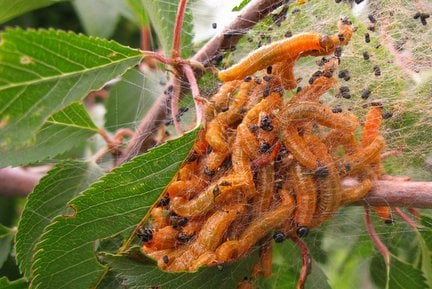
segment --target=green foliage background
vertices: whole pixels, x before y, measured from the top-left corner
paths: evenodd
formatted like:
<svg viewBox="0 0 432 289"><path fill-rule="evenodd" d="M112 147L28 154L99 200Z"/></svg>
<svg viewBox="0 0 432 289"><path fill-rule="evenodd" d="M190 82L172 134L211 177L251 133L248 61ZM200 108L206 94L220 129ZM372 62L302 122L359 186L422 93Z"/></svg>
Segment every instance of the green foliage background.
<svg viewBox="0 0 432 289"><path fill-rule="evenodd" d="M0 197L0 288L147 288L160 285L166 288L226 288L235 288L238 281L251 275L251 266L257 259L257 251L236 263L221 267L203 268L197 273L168 274L158 270L153 261L140 256L135 243L125 256L115 253L155 202L188 153L197 134L196 129L155 149L108 173L104 172L112 160L108 157L97 164L91 161L91 156L104 145L95 135L101 126L112 133L121 128L134 128L163 89L168 74L162 70L139 70L135 67L141 58L140 46L140 27L151 27L151 49L160 50L169 55L178 1L129 0L13 1L0 0L0 88L0 122L8 124L0 129L0 167L54 163L54 167L41 181L27 199ZM431 93L432 73L432 30L411 19L419 8L410 1L397 0L373 1L368 10L388 32L384 35L367 30L371 24L366 15L354 15L349 0L337 5L333 0L311 0L302 5L290 2L287 18L279 28L271 16L256 25L223 60L220 68L235 62L262 43L283 38L288 29L294 34L306 31L333 32L339 15L348 15L357 29L349 46L344 49L340 69L350 69L352 99L342 102L335 97L336 89L324 97L327 103L352 109L361 117L366 112L360 90L370 86L374 99L384 99L386 109L393 112L393 117L385 123L384 133L390 149L402 149L404 153L385 162L389 174L407 174L418 180L432 180L432 174L427 165L432 147ZM306 238L313 257L312 270L305 288L432 288L432 219L430 210L423 210L418 232L399 220L394 226L385 226L376 218L374 223L379 234L392 253L391 266L387 268L363 227L363 210L357 207L342 208L338 215ZM260 279L253 281L258 288L295 288L301 265L300 253L294 245L287 242L274 246L273 276L266 280ZM200 1L189 1L182 38L182 57L193 56L192 8ZM87 94L115 77L122 77L110 87L107 101L97 98L94 105L107 109L102 117L93 109L89 109ZM305 83L316 67L314 58L300 60L295 72ZM407 74L399 54L395 54L387 42L395 43L410 53L413 75ZM201 79L202 91L213 92L217 81L209 75ZM382 77L373 77L372 72L375 65L381 67ZM245 0L231 6L239 10L250 1ZM368 51L372 56L370 61L363 61L363 51ZM55 91L45 103L38 102L50 91ZM371 33L371 43L364 43L364 33ZM182 105L191 106L190 97ZM30 107L33 113L28 116L26 107ZM46 28L37 31L28 28Z"/></svg>

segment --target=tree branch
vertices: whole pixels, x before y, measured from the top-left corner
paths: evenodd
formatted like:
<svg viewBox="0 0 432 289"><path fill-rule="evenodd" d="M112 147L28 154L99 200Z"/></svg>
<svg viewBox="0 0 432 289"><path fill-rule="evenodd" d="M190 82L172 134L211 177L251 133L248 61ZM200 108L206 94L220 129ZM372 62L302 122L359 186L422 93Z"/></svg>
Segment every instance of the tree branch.
<svg viewBox="0 0 432 289"><path fill-rule="evenodd" d="M379 180L374 182L374 187L364 200L350 204L350 205L361 206L365 205L374 206L385 206L415 208L432 208L432 182L424 182ZM0 169L0 196L25 196L29 194L42 177L51 167L45 166L44 167L28 168L16 168L8 167ZM355 186L355 183L350 184Z"/></svg>
<svg viewBox="0 0 432 289"><path fill-rule="evenodd" d="M0 168L0 196L16 196L25 197L32 191L34 187L39 181L42 177L51 167L44 167L39 171L32 168L28 168L26 169L21 167L11 168L13 167Z"/></svg>
<svg viewBox="0 0 432 289"><path fill-rule="evenodd" d="M228 49L237 43L242 36L258 22L265 17L271 12L287 1L277 0L254 0L242 9L242 13L237 16L231 23L224 28L222 32L215 36L204 45L191 59L195 61L202 62L210 61L221 49Z"/></svg>
<svg viewBox="0 0 432 289"><path fill-rule="evenodd" d="M361 205L365 204L373 206L384 206L426 208L432 208L432 182L415 182L409 181L403 182L383 180L374 181L374 186L372 190L363 201L355 203L354 205Z"/></svg>

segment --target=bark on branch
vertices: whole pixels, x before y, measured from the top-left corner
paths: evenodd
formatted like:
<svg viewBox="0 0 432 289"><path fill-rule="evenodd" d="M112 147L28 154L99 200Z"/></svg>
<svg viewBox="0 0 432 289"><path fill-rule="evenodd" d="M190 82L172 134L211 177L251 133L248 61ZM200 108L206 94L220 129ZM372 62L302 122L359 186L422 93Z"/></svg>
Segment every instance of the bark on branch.
<svg viewBox="0 0 432 289"><path fill-rule="evenodd" d="M393 181L384 180L374 181L374 187L364 200L351 204L352 205L362 205L366 204L372 206L379 206L386 205L396 207L432 208L432 182ZM37 171L30 169L5 167L0 170L0 196L24 196L28 195L39 181L43 175L50 167L44 167Z"/></svg>
<svg viewBox="0 0 432 289"><path fill-rule="evenodd" d="M32 169L26 169L19 167L14 168L10 167L0 168L0 196L18 196L25 197L32 191L34 187L39 181L47 170L41 171L43 172L38 172Z"/></svg>
<svg viewBox="0 0 432 289"><path fill-rule="evenodd" d="M432 208L432 182L415 182L411 181L401 182L384 180L380 180L375 182L372 190L362 202L355 203L355 205L361 205L366 204L376 206L384 206L403 207L428 208Z"/></svg>

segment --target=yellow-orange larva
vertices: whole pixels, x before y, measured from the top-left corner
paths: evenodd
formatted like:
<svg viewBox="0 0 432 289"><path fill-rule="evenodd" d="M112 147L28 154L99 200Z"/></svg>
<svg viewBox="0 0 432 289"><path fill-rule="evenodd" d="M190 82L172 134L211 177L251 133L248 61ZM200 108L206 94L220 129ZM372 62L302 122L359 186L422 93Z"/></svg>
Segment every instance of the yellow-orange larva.
<svg viewBox="0 0 432 289"><path fill-rule="evenodd" d="M194 261L204 254L214 251L220 243L224 234L228 227L238 214L242 213L244 209L244 205L239 204L237 205L229 206L215 212L207 219L197 237L189 247L189 250L177 258L169 267L169 269L175 271L197 269L198 266L203 265L204 260L209 260L208 257L213 257L210 255L206 255L200 260Z"/></svg>
<svg viewBox="0 0 432 289"><path fill-rule="evenodd" d="M344 189L342 195L342 203L349 203L354 202L360 200L365 197L367 193L371 190L372 186L372 182L370 179L366 179L361 182L361 183L350 188Z"/></svg>
<svg viewBox="0 0 432 289"><path fill-rule="evenodd" d="M319 124L331 128L344 129L350 131L354 131L358 126L358 122L350 117L347 117L340 114L335 114L327 107L315 102L306 101L302 102L298 102L290 105L285 108L279 113L278 117L281 124L289 125L290 122L297 121L313 120Z"/></svg>
<svg viewBox="0 0 432 289"><path fill-rule="evenodd" d="M346 175L354 173L365 168L365 166L372 163L379 156L383 149L385 145L385 141L383 137L379 135L369 145L364 148L358 150L352 154L347 155L336 161L339 170L342 175Z"/></svg>
<svg viewBox="0 0 432 289"><path fill-rule="evenodd" d="M154 248L158 250L167 249L174 247L177 241L177 235L178 231L174 228L171 226L166 226L153 232L153 236L150 242L145 245L148 247Z"/></svg>
<svg viewBox="0 0 432 289"><path fill-rule="evenodd" d="M336 211L341 203L342 195L342 191L340 179L337 169L334 163L333 158L329 155L328 150L324 143L315 135L309 135L305 137L305 141L310 150L317 156L317 159L320 164L315 173L316 181L319 194L318 197L317 207L314 218L314 223L319 224L331 217Z"/></svg>
<svg viewBox="0 0 432 289"><path fill-rule="evenodd" d="M314 80L314 82L310 85L308 85L302 88L302 90L297 93L291 100L290 102L294 102L292 103L306 101L317 102L320 96L324 94L326 92L337 83L337 81L334 77L330 77L330 78L323 76L321 76Z"/></svg>
<svg viewBox="0 0 432 289"><path fill-rule="evenodd" d="M372 143L379 134L380 127L382 122L382 105L375 105L371 107L366 116L365 122L361 138L361 146L366 147ZM391 208L387 206L377 206L373 208L377 214L384 222L389 223L393 223L393 217L391 212ZM375 159L371 163L374 167L372 168L374 175L373 177L376 178L381 174L380 159L380 155L377 155Z"/></svg>
<svg viewBox="0 0 432 289"><path fill-rule="evenodd" d="M288 59L280 62L273 65L273 74L278 75L281 80L281 84L283 88L288 90L293 89L297 86L297 82L294 75L294 70L293 72L295 62L292 59Z"/></svg>
<svg viewBox="0 0 432 289"><path fill-rule="evenodd" d="M269 164L260 169L257 174L257 182L256 186L257 192L253 199L253 206L252 210L254 213L254 215L259 215L263 212L267 211L269 208L273 197L274 189L274 170L273 165Z"/></svg>
<svg viewBox="0 0 432 289"><path fill-rule="evenodd" d="M196 197L190 200L180 197L173 198L170 205L176 214L186 217L191 217L203 215L213 208L217 204L224 202L235 194L235 192L240 193L242 188L247 187L249 183L247 179L235 174L231 174L220 179L208 187Z"/></svg>
<svg viewBox="0 0 432 289"><path fill-rule="evenodd" d="M335 153L339 147L339 146L343 146L345 155L346 154L351 154L358 150L359 146L356 140L353 132L348 132L338 129L333 129L325 135L323 139L323 141L327 146L330 153Z"/></svg>
<svg viewBox="0 0 432 289"><path fill-rule="evenodd" d="M366 116L366 118L361 138L361 143L363 147L370 145L379 134L379 132L382 120L382 107L380 106L372 106L368 112Z"/></svg>
<svg viewBox="0 0 432 289"><path fill-rule="evenodd" d="M304 168L298 164L295 164L290 167L290 182L295 193L296 203L296 209L294 215L294 220L296 224L300 227L310 227L316 209L317 203L317 191L315 182L311 173L308 174Z"/></svg>
<svg viewBox="0 0 432 289"><path fill-rule="evenodd" d="M387 206L374 206L373 208L374 210L381 220L383 220L385 223L390 224L394 222L393 217L391 209L391 207Z"/></svg>
<svg viewBox="0 0 432 289"><path fill-rule="evenodd" d="M227 82L223 84L213 96L212 96L210 100L213 104L215 109L219 112L224 108L228 106L230 99L235 91L238 87L240 83L239 79L234 81L228 82Z"/></svg>
<svg viewBox="0 0 432 289"><path fill-rule="evenodd" d="M280 62L286 59L290 59L294 60L302 53L309 50L326 51L330 48L328 46L333 44L328 36L317 33L302 33L294 36L290 38L281 40L260 48L251 53L236 64L225 70L219 72L218 77L221 81L225 82L244 78L275 63Z"/></svg>
<svg viewBox="0 0 432 289"><path fill-rule="evenodd" d="M314 171L317 167L317 158L306 145L304 139L299 135L296 126L289 125L284 128L280 130L280 134L282 141L285 146L293 155L296 160L301 164L307 168Z"/></svg>
<svg viewBox="0 0 432 289"><path fill-rule="evenodd" d="M264 278L269 278L272 273L272 243L271 241L267 241L262 245L260 247L260 259L256 273L259 273Z"/></svg>
<svg viewBox="0 0 432 289"><path fill-rule="evenodd" d="M281 203L277 207L262 214L257 216L250 224L241 235L239 239L240 245L241 255L246 254L256 243L259 240L268 234L276 227L280 226L285 221L289 220L295 208L295 201L292 195L282 190L280 191Z"/></svg>
<svg viewBox="0 0 432 289"><path fill-rule="evenodd" d="M333 52L336 47L347 44L351 37L352 31L352 24L344 19L338 22L339 33L333 36L329 36L318 33L302 33L286 39L281 40L260 48L251 53L234 65L229 68L218 73L219 79L224 82L241 79L267 67L273 64L285 61L295 62L298 57L312 55L312 56L327 55ZM342 42L339 35L344 35Z"/></svg>

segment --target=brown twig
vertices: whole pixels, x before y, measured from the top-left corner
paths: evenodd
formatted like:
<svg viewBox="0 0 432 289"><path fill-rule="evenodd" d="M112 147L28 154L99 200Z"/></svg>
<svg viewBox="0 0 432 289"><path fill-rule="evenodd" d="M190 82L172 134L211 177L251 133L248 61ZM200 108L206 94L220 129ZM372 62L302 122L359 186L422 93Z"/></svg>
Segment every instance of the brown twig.
<svg viewBox="0 0 432 289"><path fill-rule="evenodd" d="M52 167L48 166L44 166L42 171L37 171L30 169L26 169L21 167L11 168L13 167L0 168L0 196L17 196L24 197L28 195L46 172Z"/></svg>
<svg viewBox="0 0 432 289"><path fill-rule="evenodd" d="M253 0L248 5L243 8L241 13L228 25L224 28L222 32L215 36L204 45L191 59L202 63L211 60L213 56L217 55L220 50L228 49L237 43L240 38L259 21L267 16L272 11L280 6L287 1L275 0Z"/></svg>
<svg viewBox="0 0 432 289"><path fill-rule="evenodd" d="M194 73L192 69L188 64L184 64L182 68L185 75L189 83L189 84L192 94L195 106L196 112L196 121L197 125L200 125L203 120L204 115L204 111L203 105L206 101L205 99L201 98L198 85Z"/></svg>
<svg viewBox="0 0 432 289"><path fill-rule="evenodd" d="M105 130L101 128L99 128L98 133L104 140L107 144L108 151L110 151L111 152L113 156L117 156L121 155L121 152L119 144L111 138Z"/></svg>
<svg viewBox="0 0 432 289"><path fill-rule="evenodd" d="M381 180L374 181L374 187L364 200L351 204L357 206L361 205L378 206L404 207L411 208L432 208L432 182L426 182L402 181L398 182ZM33 187L38 183L43 174L47 172L50 167L46 167L41 171L36 171L32 169L16 168L7 167L0 169L0 195L5 196L25 196L32 191Z"/></svg>
<svg viewBox="0 0 432 289"><path fill-rule="evenodd" d="M413 207L418 208L432 208L432 182L413 182L409 181L405 182L399 182L382 180L374 181L374 186L372 190L363 201L355 203L354 205L359 205L364 204L374 206L408 207L409 208Z"/></svg>

